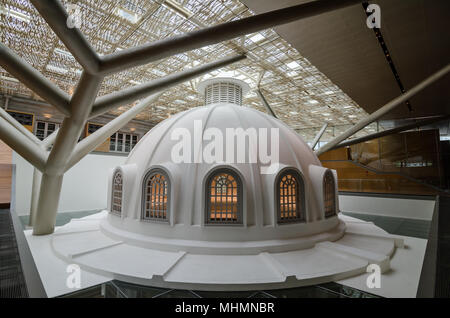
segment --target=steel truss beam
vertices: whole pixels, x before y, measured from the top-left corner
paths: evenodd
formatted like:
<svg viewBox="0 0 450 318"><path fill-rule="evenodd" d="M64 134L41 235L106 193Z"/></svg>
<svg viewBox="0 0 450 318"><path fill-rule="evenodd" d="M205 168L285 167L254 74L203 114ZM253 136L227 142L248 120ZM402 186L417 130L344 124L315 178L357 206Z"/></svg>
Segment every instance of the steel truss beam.
<svg viewBox="0 0 450 318"><path fill-rule="evenodd" d="M159 92L146 98L139 103L117 117L104 126L99 129L79 142L76 146L70 158L69 162L66 166L66 170L70 169L74 165L78 162L85 156L96 148L101 144L109 137L118 130L125 125L130 121L138 114L153 103L157 98L161 96L163 92Z"/></svg>
<svg viewBox="0 0 450 318"><path fill-rule="evenodd" d="M444 116L439 116L416 121L412 123L393 128L361 137L352 139L342 142L330 149L331 150L352 145L355 144L367 141L386 136L396 133L428 125L449 119L450 115L442 115Z"/></svg>
<svg viewBox="0 0 450 318"><path fill-rule="evenodd" d="M342 141L346 139L362 129L371 123L377 120L383 116L387 113L395 108L405 101L409 99L416 94L428 86L446 75L450 72L450 63L444 67L427 78L409 90L405 93L395 98L371 114L367 117L361 120L353 126L340 135L335 138L323 146L316 151L316 155L318 156L334 147Z"/></svg>
<svg viewBox="0 0 450 318"><path fill-rule="evenodd" d="M262 93L259 88L255 90L262 103L269 112L273 117L278 118L269 104Z"/></svg>
<svg viewBox="0 0 450 318"><path fill-rule="evenodd" d="M3 118L0 118L0 135L3 140L37 168L43 172L34 222L33 235L49 234L53 232L64 172L71 163L76 161L78 157L72 155L74 150L84 153L98 142L97 138L90 138L76 148L77 142L86 121L90 116L112 108L120 103L128 102L183 81L202 73L202 67L179 73L160 80L145 84L99 99L96 104L95 99L104 76L166 57L272 27L348 6L361 2L361 0L319 0L226 23L147 44L136 48L130 48L104 56L99 56L77 27L69 27L67 22L69 16L60 2L56 0L31 0L34 6L71 53L84 69L73 96L70 98L47 79L19 58L3 45L0 46L0 63L9 72L62 112L66 117L54 141L54 145L47 159L47 154L42 147L31 140ZM132 109L127 114L111 124L97 135L109 133L110 129L115 129L139 109ZM204 71L213 65L208 64L203 66ZM150 97L142 102L151 102ZM227 64L229 62L219 61L217 63ZM140 107L147 106L141 103Z"/></svg>
<svg viewBox="0 0 450 318"><path fill-rule="evenodd" d="M41 149L39 145L32 141L27 137L23 134L15 127L2 117L0 117L0 135L2 140L19 154L23 157L34 166L40 170L44 170L47 159L47 154Z"/></svg>
<svg viewBox="0 0 450 318"><path fill-rule="evenodd" d="M83 67L84 71L93 74L97 74L99 69L100 59L98 55L77 27L70 28L67 23L69 15L68 14L61 3L56 0L31 0L32 3L51 28L72 54L78 62Z"/></svg>
<svg viewBox="0 0 450 318"><path fill-rule="evenodd" d="M325 123L315 137L312 143L311 148L312 149L314 149L317 144L320 140L320 139L326 130L327 126L328 128L328 123Z"/></svg>
<svg viewBox="0 0 450 318"><path fill-rule="evenodd" d="M68 94L63 91L22 59L11 50L1 43L0 44L0 65L7 71L18 79L30 89L47 101L66 116L70 116L69 107L70 98Z"/></svg>
<svg viewBox="0 0 450 318"><path fill-rule="evenodd" d="M95 102L90 116L91 118L102 114L120 105L123 105L140 98L148 95L171 87L211 71L245 59L245 55L237 55L235 56L227 57L220 60L209 63L199 66L157 79L144 84L134 86L124 90L99 97Z"/></svg>
<svg viewBox="0 0 450 318"><path fill-rule="evenodd" d="M306 3L253 16L225 23L161 40L134 48L130 48L101 57L100 73L110 73L152 62L163 58L227 40L279 25L281 25L304 18L314 16L326 12L335 10L362 2L361 0L320 0Z"/></svg>

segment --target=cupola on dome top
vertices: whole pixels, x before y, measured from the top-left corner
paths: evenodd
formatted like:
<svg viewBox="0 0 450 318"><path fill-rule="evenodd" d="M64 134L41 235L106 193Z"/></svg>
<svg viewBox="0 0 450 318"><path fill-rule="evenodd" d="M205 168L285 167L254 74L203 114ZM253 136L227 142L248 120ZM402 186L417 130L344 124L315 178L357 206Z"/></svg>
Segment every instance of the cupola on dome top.
<svg viewBox="0 0 450 318"><path fill-rule="evenodd" d="M205 105L208 105L218 103L228 103L241 106L243 101L243 96L245 96L250 89L248 84L241 80L230 77L227 73L222 73L216 77L205 80L200 83L197 88L199 92L204 98Z"/></svg>

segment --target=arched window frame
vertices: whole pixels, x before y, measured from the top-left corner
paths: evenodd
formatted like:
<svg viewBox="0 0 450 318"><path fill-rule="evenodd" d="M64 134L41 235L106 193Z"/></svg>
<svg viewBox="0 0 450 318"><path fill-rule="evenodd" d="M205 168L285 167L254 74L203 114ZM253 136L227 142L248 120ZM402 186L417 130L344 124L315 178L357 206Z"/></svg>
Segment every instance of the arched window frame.
<svg viewBox="0 0 450 318"><path fill-rule="evenodd" d="M332 170L328 170L324 173L323 178L323 194L324 214L325 218L329 218L335 216L336 214L336 182L333 173L330 171ZM331 208L328 208L327 201L331 201ZM327 182L331 180L331 183L327 183Z"/></svg>
<svg viewBox="0 0 450 318"><path fill-rule="evenodd" d="M171 203L170 205L171 197L171 181L168 173L164 169L160 168L151 168L145 175L143 179L142 186L142 191L141 220L147 222L166 223L170 223L170 211ZM146 217L147 190L147 184L149 180L156 174L163 175L167 183L166 198L167 196L166 214L165 218L151 217Z"/></svg>
<svg viewBox="0 0 450 318"><path fill-rule="evenodd" d="M276 210L275 208L277 223L280 225L284 224L301 223L306 222L306 204L305 185L303 176L296 168L289 167L280 171L275 179L274 189L275 191L275 200ZM300 211L297 213L297 217L293 218L281 218L281 205L280 182L286 175L291 175L295 177L297 181L297 199L296 206L300 207Z"/></svg>
<svg viewBox="0 0 450 318"><path fill-rule="evenodd" d="M123 203L123 175L122 170L118 169L114 171L111 186L112 184L111 191L111 207L110 212L115 215L120 216L122 215ZM116 197L115 194L119 191L120 191L120 205L114 203L114 198ZM116 190L116 180L117 176L120 176L121 180L120 186L120 190ZM115 209L115 205L120 206L120 209Z"/></svg>
<svg viewBox="0 0 450 318"><path fill-rule="evenodd" d="M244 216L243 205L243 186L242 179L239 173L234 170L234 169L226 167L221 167L213 170L208 174L205 180L205 188L204 186L205 200L204 223L206 225L243 225ZM213 179L218 175L224 173L231 175L236 181L237 187L237 216L236 220L210 220L211 198L211 184Z"/></svg>

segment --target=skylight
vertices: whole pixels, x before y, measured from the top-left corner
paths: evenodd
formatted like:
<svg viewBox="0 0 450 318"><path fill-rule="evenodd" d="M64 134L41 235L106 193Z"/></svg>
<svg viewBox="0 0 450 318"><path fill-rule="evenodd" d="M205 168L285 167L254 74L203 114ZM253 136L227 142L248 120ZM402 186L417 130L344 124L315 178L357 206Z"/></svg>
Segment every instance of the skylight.
<svg viewBox="0 0 450 318"><path fill-rule="evenodd" d="M250 37L250 40L254 42L255 43L257 43L263 40L264 38L265 40L265 37L259 33L256 33L256 34Z"/></svg>
<svg viewBox="0 0 450 318"><path fill-rule="evenodd" d="M46 69L51 72L53 72L59 74L65 75L69 72L68 70L57 66L51 65L50 64L46 66Z"/></svg>
<svg viewBox="0 0 450 318"><path fill-rule="evenodd" d="M16 10L9 8L5 7L4 5L0 5L0 14L13 17L21 21L28 23L30 20L30 16L26 14Z"/></svg>
<svg viewBox="0 0 450 318"><path fill-rule="evenodd" d="M188 19L193 16L193 12L184 7L176 1L174 0L165 0L162 4L169 9L172 10L179 15L180 15L185 18Z"/></svg>
<svg viewBox="0 0 450 318"><path fill-rule="evenodd" d="M140 16L136 13L121 7L117 7L115 13L120 17L129 21L134 24L138 22L140 20Z"/></svg>
<svg viewBox="0 0 450 318"><path fill-rule="evenodd" d="M55 47L54 52L61 55L72 59L74 58L72 54L70 52L57 48L56 49Z"/></svg>
<svg viewBox="0 0 450 318"><path fill-rule="evenodd" d="M297 63L299 62L293 61L291 62L286 64L289 68L294 69L301 67L299 66L301 65Z"/></svg>
<svg viewBox="0 0 450 318"><path fill-rule="evenodd" d="M229 72L245 81L253 88L257 85L260 74L264 74L259 84L270 106L276 109L287 125L307 129L312 139L327 118L337 127L347 125L368 115L358 105L271 28L227 41L182 53L112 75L107 75L100 90L101 96L129 86L143 83L243 52L248 58L220 69L220 73ZM210 0L206 1L192 0L171 0L145 1L131 0L111 2L114 9L100 1L77 0L84 22L80 31L85 33L98 55L103 56L115 52L188 32L253 15L239 0ZM26 41L31 44L21 46L21 52L16 52L39 71L44 70L44 75L66 92L72 94L81 73L80 65L67 48L58 43L56 49L48 45L49 37L44 36L53 32L43 19L37 17L33 6L17 5L30 0L1 0L0 9L2 24L2 41L14 49L18 49L17 40ZM196 83L217 73L211 73L173 87L158 100L158 105L165 106L167 110L156 108L139 114L136 118L156 123L166 118L169 108L172 114L204 104L196 90ZM24 85L18 85L15 79L7 80L11 76L4 69L0 69L0 94L17 95L38 98ZM245 96L243 104L262 111L266 111L259 97L252 91ZM130 108L129 104L110 112L117 116ZM22 21L33 23L33 30L27 34ZM326 105L332 106L336 111L330 112ZM331 114L327 117L321 115L324 111Z"/></svg>
<svg viewBox="0 0 450 318"><path fill-rule="evenodd" d="M20 81L15 78L6 76L0 76L1 79L8 81L14 82L18 82Z"/></svg>

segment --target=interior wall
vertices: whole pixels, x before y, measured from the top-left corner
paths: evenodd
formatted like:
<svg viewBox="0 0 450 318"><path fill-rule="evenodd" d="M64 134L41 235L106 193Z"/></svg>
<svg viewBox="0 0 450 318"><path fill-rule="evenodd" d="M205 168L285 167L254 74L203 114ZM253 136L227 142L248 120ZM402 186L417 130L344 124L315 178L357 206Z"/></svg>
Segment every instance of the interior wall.
<svg viewBox="0 0 450 318"><path fill-rule="evenodd" d="M125 156L102 154L89 154L67 172L64 177L58 209L58 213L63 212L85 211L88 210L103 209L107 207L107 190L108 174L110 170L125 162L126 158ZM17 215L28 215L30 211L30 205L32 184L33 166L13 151L13 162L16 166L15 186L16 208Z"/></svg>

